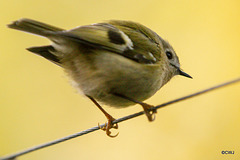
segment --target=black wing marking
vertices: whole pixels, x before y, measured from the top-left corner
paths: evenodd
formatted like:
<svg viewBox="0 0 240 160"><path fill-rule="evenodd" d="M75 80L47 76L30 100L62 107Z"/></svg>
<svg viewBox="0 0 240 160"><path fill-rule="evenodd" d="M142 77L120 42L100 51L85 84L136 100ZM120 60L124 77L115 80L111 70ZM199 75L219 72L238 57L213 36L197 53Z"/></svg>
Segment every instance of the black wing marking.
<svg viewBox="0 0 240 160"><path fill-rule="evenodd" d="M60 59L58 57L51 53L52 51L53 53L55 49L50 45L46 46L33 47L27 48L27 50L43 57L53 62L58 65L60 65Z"/></svg>

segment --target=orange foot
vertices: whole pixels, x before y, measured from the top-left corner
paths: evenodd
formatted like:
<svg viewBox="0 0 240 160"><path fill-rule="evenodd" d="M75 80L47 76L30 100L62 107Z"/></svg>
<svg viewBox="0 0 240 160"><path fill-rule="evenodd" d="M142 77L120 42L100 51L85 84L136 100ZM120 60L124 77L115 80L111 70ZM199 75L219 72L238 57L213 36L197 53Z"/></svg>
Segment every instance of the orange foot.
<svg viewBox="0 0 240 160"><path fill-rule="evenodd" d="M155 115L157 112L157 110L155 109L151 109L155 106L144 103L139 104L142 105L142 106L147 117L149 121L154 121L155 119Z"/></svg>
<svg viewBox="0 0 240 160"><path fill-rule="evenodd" d="M112 124L112 123L115 119L111 116L109 115L107 116L108 122L106 123L105 124L102 128L98 123L99 128L104 131L106 131L106 133L108 136L113 138L118 136L119 133L118 133L115 135L111 135L111 133L110 129L115 128L113 129L118 129L118 124Z"/></svg>

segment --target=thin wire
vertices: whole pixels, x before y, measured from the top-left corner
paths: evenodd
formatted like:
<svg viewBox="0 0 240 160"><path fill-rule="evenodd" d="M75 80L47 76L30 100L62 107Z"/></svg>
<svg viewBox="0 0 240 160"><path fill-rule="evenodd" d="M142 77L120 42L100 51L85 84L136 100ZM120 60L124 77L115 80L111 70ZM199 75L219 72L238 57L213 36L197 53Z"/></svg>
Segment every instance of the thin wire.
<svg viewBox="0 0 240 160"><path fill-rule="evenodd" d="M20 156L37 150L50 146L66 141L83 135L96 131L100 129L99 126L96 126L89 129L73 134L56 140L46 143L36 146L30 148L10 155L5 157L0 158L0 160L16 160L16 158ZM192 94L176 99L162 104L155 107L152 110L158 109L169 105L174 103L188 99L202 94L219 88L235 83L240 81L240 78L239 78L220 84L209 88ZM142 112L135 113L121 118L117 119L112 122L114 124L122 122L139 116L144 114L144 111L140 111ZM105 126L105 124L101 124L100 126L101 128Z"/></svg>

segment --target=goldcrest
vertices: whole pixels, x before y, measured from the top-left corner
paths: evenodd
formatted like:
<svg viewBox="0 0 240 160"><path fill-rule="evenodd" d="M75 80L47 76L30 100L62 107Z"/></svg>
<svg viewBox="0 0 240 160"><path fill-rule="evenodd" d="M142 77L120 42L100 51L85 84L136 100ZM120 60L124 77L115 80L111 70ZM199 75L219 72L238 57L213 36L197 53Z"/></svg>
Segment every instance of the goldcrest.
<svg viewBox="0 0 240 160"><path fill-rule="evenodd" d="M51 45L26 48L27 50L43 57L63 68L71 78L75 87L94 102L99 109L104 113L109 122L101 129L105 130L107 135L114 138L117 135L111 135L110 128L118 128L118 124L112 125L113 117L104 110L98 102L114 107L121 108L136 104L140 104L143 108L149 121L153 121L155 116L156 110L149 110L153 106L142 102L152 96L175 75L180 75L191 78L191 76L181 70L178 57L170 44L153 31L146 27L138 23L129 21L113 20L103 23L99 23L77 27L69 30L66 30L33 20L29 19L20 19L7 26L10 28L19 30L45 37L52 41Z"/></svg>

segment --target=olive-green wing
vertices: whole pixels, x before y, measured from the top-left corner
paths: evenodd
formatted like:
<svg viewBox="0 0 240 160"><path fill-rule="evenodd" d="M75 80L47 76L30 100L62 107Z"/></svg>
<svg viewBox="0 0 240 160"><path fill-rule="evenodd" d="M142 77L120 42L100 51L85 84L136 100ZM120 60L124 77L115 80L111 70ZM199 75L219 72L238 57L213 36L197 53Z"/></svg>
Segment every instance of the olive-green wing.
<svg viewBox="0 0 240 160"><path fill-rule="evenodd" d="M154 43L145 35L141 32L136 31L130 28L127 29L127 30L117 25L106 23L100 23L96 24L78 27L71 30L63 31L59 32L55 32L56 35L62 36L78 43L84 44L90 46L94 48L103 49L116 53L133 60L140 63L144 63L148 64L157 62L157 58L154 55L156 51L159 55L159 49L156 43Z"/></svg>
<svg viewBox="0 0 240 160"><path fill-rule="evenodd" d="M114 20L107 23L101 23L90 25L78 27L70 30L64 30L60 28L49 25L44 23L29 19L20 19L8 25L8 27L19 30L43 36L48 38L55 42L56 37L68 38L68 39L85 45L88 47L107 50L112 52L123 56L133 60L140 63L155 63L160 60L161 46L160 39L157 34L146 27L137 23L126 21L120 21ZM50 56L52 48L48 46L47 47L43 46L44 47L37 47L29 48L30 51L38 54L54 62L58 63L56 59L57 57Z"/></svg>
<svg viewBox="0 0 240 160"><path fill-rule="evenodd" d="M61 32L56 32L57 35L63 36L77 42L92 46L96 48L101 48L113 51L114 52L121 53L127 50L132 50L133 48L133 44L131 40L128 36L117 28L109 24L105 23L99 23L97 24L89 25L85 26L81 26L73 29Z"/></svg>

